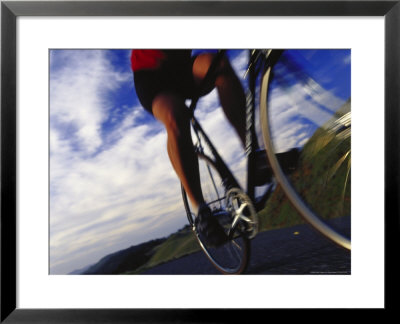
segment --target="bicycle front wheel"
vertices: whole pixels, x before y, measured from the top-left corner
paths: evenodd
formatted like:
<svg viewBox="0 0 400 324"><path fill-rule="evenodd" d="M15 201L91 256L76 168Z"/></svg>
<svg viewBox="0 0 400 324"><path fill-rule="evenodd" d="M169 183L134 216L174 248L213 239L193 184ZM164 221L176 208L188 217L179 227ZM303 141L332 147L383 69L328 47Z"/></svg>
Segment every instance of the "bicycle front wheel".
<svg viewBox="0 0 400 324"><path fill-rule="evenodd" d="M197 230L195 226L195 214L188 199L185 191L182 186L182 194L185 207L189 220L201 248L213 265L223 274L239 274L244 272L248 263L250 251L250 244L249 240L243 233L243 223L235 224L235 229L232 228L234 220L232 212L229 205L232 200L232 194L227 195L227 189L215 163L208 157L198 152L199 169L202 193L207 204L213 212L213 213L228 235L230 231L234 230L231 240L219 247L213 247L208 245L202 236Z"/></svg>
<svg viewBox="0 0 400 324"><path fill-rule="evenodd" d="M346 249L351 249L350 233L351 213L351 171L351 117L350 76L350 51L342 50L285 50L275 64L267 68L262 79L260 101L260 117L264 143L270 163L281 189L304 219L325 236ZM299 153L286 162L277 156L283 157L294 150ZM286 165L293 165L289 169Z"/></svg>

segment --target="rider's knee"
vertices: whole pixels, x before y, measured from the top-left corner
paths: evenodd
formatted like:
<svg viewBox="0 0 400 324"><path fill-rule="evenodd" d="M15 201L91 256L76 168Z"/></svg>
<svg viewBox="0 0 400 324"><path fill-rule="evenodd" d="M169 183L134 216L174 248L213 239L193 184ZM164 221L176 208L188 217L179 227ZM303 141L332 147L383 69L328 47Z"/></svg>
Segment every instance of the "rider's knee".
<svg viewBox="0 0 400 324"><path fill-rule="evenodd" d="M180 98L172 94L161 94L156 97L153 101L153 113L155 117L163 123L169 133L172 133L177 135L181 134L184 129L188 128L189 122L189 117L187 109L183 100Z"/></svg>
<svg viewBox="0 0 400 324"><path fill-rule="evenodd" d="M224 84L226 81L227 76L228 78L234 75L234 71L229 60L225 57L223 57L219 63L218 67L218 71L217 76L215 80L215 86L218 86Z"/></svg>
<svg viewBox="0 0 400 324"><path fill-rule="evenodd" d="M195 77L202 79L204 78L212 63L215 58L215 54L211 53L207 53L203 54L200 54L196 59L194 67L194 73ZM219 60L217 67L216 68L218 76L220 74L224 74L230 71L231 69L231 65L229 60L224 56Z"/></svg>
<svg viewBox="0 0 400 324"><path fill-rule="evenodd" d="M215 54L211 53L204 53L206 54L201 54L196 58L193 70L194 79L198 85L201 85L205 77L215 58ZM202 89L203 91L200 95L204 95L210 92L215 86L219 86L220 84L225 82L225 76L230 74L233 71L229 60L224 56L222 56L216 67L216 77L212 83L208 84Z"/></svg>
<svg viewBox="0 0 400 324"><path fill-rule="evenodd" d="M230 73L232 70L232 68L229 60L224 56L219 63L219 65L218 70L219 74L223 74Z"/></svg>

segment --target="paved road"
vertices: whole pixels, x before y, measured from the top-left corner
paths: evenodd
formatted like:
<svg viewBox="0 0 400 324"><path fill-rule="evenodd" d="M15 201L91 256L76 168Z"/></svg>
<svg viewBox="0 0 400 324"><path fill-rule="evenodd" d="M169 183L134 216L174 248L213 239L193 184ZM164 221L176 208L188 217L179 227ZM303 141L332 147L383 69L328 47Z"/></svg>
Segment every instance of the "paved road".
<svg viewBox="0 0 400 324"><path fill-rule="evenodd" d="M351 253L328 240L308 225L299 225L293 227L260 233L251 243L252 252L251 253L250 263L246 272L248 274L351 274ZM209 261L203 252L198 252L156 267L147 271L146 274L219 274Z"/></svg>

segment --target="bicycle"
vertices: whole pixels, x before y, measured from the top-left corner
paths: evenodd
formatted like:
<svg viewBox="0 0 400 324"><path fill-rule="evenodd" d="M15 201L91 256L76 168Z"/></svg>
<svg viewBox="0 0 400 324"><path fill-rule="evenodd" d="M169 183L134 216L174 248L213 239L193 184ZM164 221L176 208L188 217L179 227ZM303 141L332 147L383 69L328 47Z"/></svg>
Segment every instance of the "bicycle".
<svg viewBox="0 0 400 324"><path fill-rule="evenodd" d="M271 127L270 106L273 83L281 64L285 62L286 50L251 50L247 71L248 81L246 112L246 148L247 170L247 188L243 189L195 117L194 113L199 97L193 98L189 108L192 114L191 125L197 141L194 145L195 151L198 156L202 190L207 203L213 211L215 216L226 231L229 237L229 241L221 247L216 248L208 246L196 229L195 218L183 186L181 186L183 200L189 223L202 249L215 267L224 274L239 274L244 272L248 264L251 246L250 242L257 234L259 230L258 213L267 205L271 196L276 190L280 186L293 205L306 221L328 238L346 249L351 249L350 240L332 227L323 217L312 210L301 194L301 188L297 188L290 179L290 175L295 171L300 149L294 149L284 152L275 152ZM349 117L337 116L333 122L334 127L329 129L334 138L340 133L343 139L334 145L340 145L350 136L351 124ZM272 175L268 182L259 184L255 176L255 167L259 160L264 156L264 169ZM213 77L213 69L226 51L222 50L217 54L204 82ZM256 112L256 97L259 93L260 104L259 118ZM293 164L283 165L292 154L297 157L288 159L297 161ZM262 135L260 140L259 130L256 130L258 118L261 122ZM256 194L257 187L262 187L262 194ZM260 141L265 145L265 151L260 146ZM340 169L344 161L335 166ZM350 178L348 173L346 181Z"/></svg>

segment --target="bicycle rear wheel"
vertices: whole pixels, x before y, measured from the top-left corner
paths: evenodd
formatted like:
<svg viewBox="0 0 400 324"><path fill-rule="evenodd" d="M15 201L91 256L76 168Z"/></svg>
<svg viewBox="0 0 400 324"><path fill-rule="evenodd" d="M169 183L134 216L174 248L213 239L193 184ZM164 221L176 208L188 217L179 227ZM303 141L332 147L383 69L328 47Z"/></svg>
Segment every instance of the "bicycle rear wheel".
<svg viewBox="0 0 400 324"><path fill-rule="evenodd" d="M274 65L267 68L262 79L260 101L260 116L263 133L263 138L269 161L282 190L302 217L325 236L346 249L351 249L350 233L351 213L351 136L350 55L349 51L335 50L286 50ZM300 153L297 160L288 162L296 165L296 169L289 174L276 154L287 152L294 148Z"/></svg>
<svg viewBox="0 0 400 324"><path fill-rule="evenodd" d="M242 232L244 225L240 219L237 225L232 229L234 218L229 205L232 200L232 195L227 196L227 191L222 178L214 162L208 157L198 152L199 167L202 192L206 202L213 212L219 222L223 227L227 234L231 231L234 230L231 240L219 247L212 247L207 244L202 236L197 230L195 226L195 214L188 199L185 191L182 186L182 195L189 222L203 251L214 266L223 274L239 274L244 272L248 263L250 252L250 243L248 238Z"/></svg>

